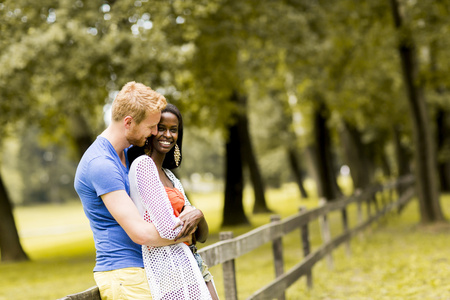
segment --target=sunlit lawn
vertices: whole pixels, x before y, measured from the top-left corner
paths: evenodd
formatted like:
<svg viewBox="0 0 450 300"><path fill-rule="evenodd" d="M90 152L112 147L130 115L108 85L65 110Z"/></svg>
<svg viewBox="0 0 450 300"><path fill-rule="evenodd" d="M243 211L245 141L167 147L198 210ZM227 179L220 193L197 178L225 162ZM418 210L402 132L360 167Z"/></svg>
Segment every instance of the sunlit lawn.
<svg viewBox="0 0 450 300"><path fill-rule="evenodd" d="M354 239L351 243L351 256L347 257L344 247L338 248L333 254L334 270L329 270L325 260L318 263L313 270L314 289L307 291L304 277L287 290L287 299L450 299L450 249L449 245L450 229L446 224L426 227L418 226L419 218L417 204L413 201L401 215L393 214L365 231L363 236ZM65 295L81 291L95 284L92 274L95 256L91 232L80 204L74 202L60 206L21 207L16 209L15 213L24 248L31 258L31 262L0 264L0 299L57 299ZM271 248L270 243L236 260L238 299L244 299L260 288L274 279ZM317 198L300 199L296 185L286 185L282 189L266 191L269 207L284 218L297 212L299 206L316 207ZM220 193L190 194L191 199L206 215L212 234L207 244L217 241L221 222L222 197ZM286 271L298 262L302 256L299 231L295 231L283 239L285 266ZM252 226L224 229L234 231L235 236L268 222L271 214L251 216ZM221 265L211 268L220 296L224 299ZM310 230L313 249L321 243L318 223L313 223ZM331 215L330 219L333 235L339 234L341 227L339 215ZM244 201L247 215L251 215L252 192L247 189ZM446 213L450 214L450 196L444 196L441 200ZM350 211L352 225L356 223L352 207Z"/></svg>

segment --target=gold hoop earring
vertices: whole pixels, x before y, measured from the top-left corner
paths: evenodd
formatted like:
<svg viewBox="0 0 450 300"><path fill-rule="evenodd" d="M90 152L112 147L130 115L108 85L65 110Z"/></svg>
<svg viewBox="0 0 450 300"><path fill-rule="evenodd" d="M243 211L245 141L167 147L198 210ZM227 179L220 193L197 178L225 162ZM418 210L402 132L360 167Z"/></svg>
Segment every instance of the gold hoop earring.
<svg viewBox="0 0 450 300"><path fill-rule="evenodd" d="M176 166L179 166L179 164L181 157L181 153L179 148L177 144L175 145L174 154L174 159Z"/></svg>

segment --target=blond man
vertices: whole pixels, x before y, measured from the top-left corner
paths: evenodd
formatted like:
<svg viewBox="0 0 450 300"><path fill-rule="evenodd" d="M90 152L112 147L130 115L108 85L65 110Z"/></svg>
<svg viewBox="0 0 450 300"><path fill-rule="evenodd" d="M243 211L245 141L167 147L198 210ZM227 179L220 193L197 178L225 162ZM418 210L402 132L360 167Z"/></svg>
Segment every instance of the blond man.
<svg viewBox="0 0 450 300"><path fill-rule="evenodd" d="M176 243L173 241L161 238L153 224L144 221L130 197L130 186L128 178L129 167L127 157L127 150L131 145L144 146L147 138L157 132L157 125L161 116L161 111L166 105L166 99L154 90L140 83L129 82L121 89L113 103L111 123L97 138L84 154L77 168L75 177L74 186L82 202L84 211L89 221L93 233L96 250L96 264L94 268L94 277L103 299L151 299L150 292L143 267L141 245L154 246L163 246ZM190 237L176 241L178 242L189 241Z"/></svg>

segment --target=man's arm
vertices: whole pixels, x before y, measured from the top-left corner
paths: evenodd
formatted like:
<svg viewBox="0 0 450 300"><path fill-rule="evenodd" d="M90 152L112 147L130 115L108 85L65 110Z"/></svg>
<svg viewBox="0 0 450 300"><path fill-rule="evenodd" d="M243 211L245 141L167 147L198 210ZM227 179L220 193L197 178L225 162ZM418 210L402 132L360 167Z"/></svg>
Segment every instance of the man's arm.
<svg viewBox="0 0 450 300"><path fill-rule="evenodd" d="M102 195L101 197L107 209L132 240L137 244L156 247L170 245L182 242L191 242L193 236L189 235L176 241L165 239L161 237L153 224L145 221L141 216L132 200L126 192L125 190L118 190Z"/></svg>

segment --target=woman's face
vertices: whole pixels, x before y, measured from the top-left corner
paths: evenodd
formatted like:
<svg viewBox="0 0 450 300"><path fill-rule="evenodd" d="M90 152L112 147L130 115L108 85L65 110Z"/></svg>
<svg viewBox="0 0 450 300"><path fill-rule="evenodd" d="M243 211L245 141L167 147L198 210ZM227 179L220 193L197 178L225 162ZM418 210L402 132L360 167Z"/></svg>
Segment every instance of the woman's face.
<svg viewBox="0 0 450 300"><path fill-rule="evenodd" d="M161 114L161 118L157 130L157 134L153 137L152 141L152 145L153 151L160 153L165 154L171 150L175 145L178 138L178 130L179 122L177 116L170 112L165 112Z"/></svg>

